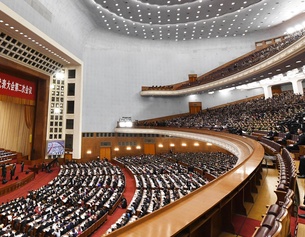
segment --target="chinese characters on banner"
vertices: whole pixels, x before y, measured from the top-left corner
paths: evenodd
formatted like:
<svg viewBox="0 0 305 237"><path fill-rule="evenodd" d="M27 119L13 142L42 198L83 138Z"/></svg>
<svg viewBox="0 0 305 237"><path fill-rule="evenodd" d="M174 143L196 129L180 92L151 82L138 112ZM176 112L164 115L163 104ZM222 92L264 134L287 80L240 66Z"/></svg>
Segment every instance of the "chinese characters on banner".
<svg viewBox="0 0 305 237"><path fill-rule="evenodd" d="M0 94L25 99L32 100L36 100L36 84L33 82L29 81L19 78L3 73L0 72Z"/></svg>

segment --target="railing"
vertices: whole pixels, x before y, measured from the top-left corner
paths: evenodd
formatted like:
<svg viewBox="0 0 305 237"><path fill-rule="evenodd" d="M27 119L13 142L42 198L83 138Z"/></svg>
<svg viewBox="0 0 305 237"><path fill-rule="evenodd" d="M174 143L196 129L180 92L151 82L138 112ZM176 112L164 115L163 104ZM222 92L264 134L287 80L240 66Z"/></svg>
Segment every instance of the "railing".
<svg viewBox="0 0 305 237"><path fill-rule="evenodd" d="M215 139L230 145L236 145L240 153L238 163L235 168L224 175L212 181L201 188L176 201L121 228L106 236L144 236L148 237L153 236L178 236L176 237L187 236L191 237L200 236L217 236L223 231L234 233L232 218L233 214L239 214L246 215L246 210L243 204L247 201L252 203L254 199L251 193L257 192L256 185L259 184L262 159L264 154L263 147L257 142L247 138L227 133L223 133L210 131L203 131L192 129L177 129L182 137L186 132L189 136L193 135L192 139L205 139L201 136L215 136ZM149 133L156 133L163 134L164 130L152 129ZM130 133L139 133L139 129L129 129ZM142 131L148 133L148 129Z"/></svg>
<svg viewBox="0 0 305 237"><path fill-rule="evenodd" d="M269 69L272 66L278 65L288 58L294 57L299 54L304 53L304 49L303 45L305 31L301 31L291 36L285 36L283 41L273 44L260 50L253 51L253 52L242 57L227 63L199 77L193 82L185 81L187 82L179 83L181 87L172 87L175 89L167 90L156 90L151 87L142 87L141 95L144 96L156 95L163 96L175 96L190 93L199 92L199 91L211 89L217 80L217 86L226 85L233 81L241 80L247 77L254 75L258 72ZM227 80L221 80L225 78Z"/></svg>

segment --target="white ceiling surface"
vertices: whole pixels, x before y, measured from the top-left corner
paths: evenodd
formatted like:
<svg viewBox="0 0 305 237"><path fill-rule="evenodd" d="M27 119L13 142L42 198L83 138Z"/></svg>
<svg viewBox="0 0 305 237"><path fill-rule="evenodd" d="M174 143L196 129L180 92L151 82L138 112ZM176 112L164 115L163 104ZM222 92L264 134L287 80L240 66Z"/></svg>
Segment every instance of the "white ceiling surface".
<svg viewBox="0 0 305 237"><path fill-rule="evenodd" d="M100 27L116 33L132 36L144 39L159 40L176 40L176 41L208 38L223 37L242 36L260 30L271 28L287 21L300 14L305 12L305 0L236 0L232 1L224 0L82 0L91 12L93 18Z"/></svg>

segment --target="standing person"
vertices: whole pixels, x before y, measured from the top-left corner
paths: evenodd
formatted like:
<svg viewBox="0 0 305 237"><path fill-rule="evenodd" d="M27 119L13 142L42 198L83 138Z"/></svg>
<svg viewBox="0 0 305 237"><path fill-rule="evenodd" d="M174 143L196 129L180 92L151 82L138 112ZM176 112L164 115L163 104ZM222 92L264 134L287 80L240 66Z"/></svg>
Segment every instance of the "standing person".
<svg viewBox="0 0 305 237"><path fill-rule="evenodd" d="M22 161L21 166L21 172L25 171L24 170L24 161Z"/></svg>
<svg viewBox="0 0 305 237"><path fill-rule="evenodd" d="M10 171L10 180L12 180L14 175L14 173L13 166Z"/></svg>
<svg viewBox="0 0 305 237"><path fill-rule="evenodd" d="M14 163L12 169L13 177L15 175L16 165L16 163Z"/></svg>
<svg viewBox="0 0 305 237"><path fill-rule="evenodd" d="M6 168L6 164L3 164L2 169L2 176L3 180L6 180L6 171L7 173Z"/></svg>
<svg viewBox="0 0 305 237"><path fill-rule="evenodd" d="M297 143L296 143L293 145L287 146L287 148L290 152L297 151L295 152L299 151L299 145L305 145L305 135L304 133L305 129L303 128L299 128L297 131L297 132L299 135ZM299 169L299 173L298 178L305 178L305 157L303 156L300 157Z"/></svg>

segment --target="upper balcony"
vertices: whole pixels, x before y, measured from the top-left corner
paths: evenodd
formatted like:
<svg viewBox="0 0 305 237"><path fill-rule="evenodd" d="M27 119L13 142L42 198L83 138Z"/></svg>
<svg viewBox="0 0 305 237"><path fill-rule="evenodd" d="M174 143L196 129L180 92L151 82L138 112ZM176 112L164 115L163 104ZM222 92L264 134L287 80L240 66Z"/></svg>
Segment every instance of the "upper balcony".
<svg viewBox="0 0 305 237"><path fill-rule="evenodd" d="M256 43L256 49L213 70L198 77L196 74L190 74L188 81L181 82L176 84L159 86L142 86L141 96L180 96L205 92L234 87L253 82L256 82L280 74L284 74L293 69L302 69L304 56L305 56L305 29L302 30L289 35L285 35L277 38L271 39Z"/></svg>

